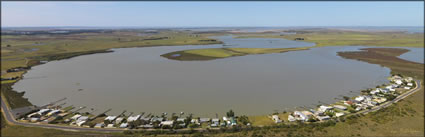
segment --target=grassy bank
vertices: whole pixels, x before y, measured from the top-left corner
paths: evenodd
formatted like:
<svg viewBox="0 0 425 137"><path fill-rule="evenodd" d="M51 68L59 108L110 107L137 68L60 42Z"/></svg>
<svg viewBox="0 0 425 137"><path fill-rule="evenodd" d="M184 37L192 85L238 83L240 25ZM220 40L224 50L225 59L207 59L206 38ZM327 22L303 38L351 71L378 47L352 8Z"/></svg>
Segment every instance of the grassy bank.
<svg viewBox="0 0 425 137"><path fill-rule="evenodd" d="M307 50L309 48L210 48L208 49L195 49L179 51L168 53L162 55L160 55L169 59L184 61L203 60L211 60L231 57L258 54L283 53L284 52L303 50Z"/></svg>
<svg viewBox="0 0 425 137"><path fill-rule="evenodd" d="M414 34L399 32L369 32L353 31L331 30L319 30L317 31L301 31L296 34L292 35L277 35L265 34L261 35L255 34L242 34L237 37L240 38L282 38L290 40L294 40L296 38L304 38L304 41L316 43L316 46L320 47L323 46L348 46L353 45L372 46L395 47L424 47L424 33L412 33Z"/></svg>

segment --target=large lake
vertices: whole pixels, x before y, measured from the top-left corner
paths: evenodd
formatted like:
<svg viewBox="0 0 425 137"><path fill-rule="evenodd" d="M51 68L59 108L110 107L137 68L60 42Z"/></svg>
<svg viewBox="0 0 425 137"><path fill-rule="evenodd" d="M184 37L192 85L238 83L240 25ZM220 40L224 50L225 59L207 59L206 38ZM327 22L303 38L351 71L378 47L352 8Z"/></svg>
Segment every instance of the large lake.
<svg viewBox="0 0 425 137"><path fill-rule="evenodd" d="M117 114L125 110L136 113L145 112L158 114L162 112L181 112L192 113L198 116L207 116L214 117L216 113L223 115L230 109L234 110L237 115L250 115L269 114L276 110L280 111L298 106L314 106L320 103L331 103L342 95L355 95L357 91L387 82L390 70L381 66L353 60L344 59L338 56L335 52L357 50L362 47L357 46L313 48L309 50L270 54L252 55L207 61L183 61L169 60L160 56L162 54L179 50L205 48L219 48L223 45L216 45L194 46L189 45L185 46L172 46L113 49L115 52L81 56L65 60L51 62L34 67L24 75L24 79L12 86L18 91L26 91L25 95L34 105L42 105L67 96L66 105L83 106L94 109L95 114L110 108L113 110L107 114ZM218 38L235 46L245 45L243 41L250 41L247 47L267 45L266 47L293 47L311 46L315 45L311 43L288 41L283 39L236 39L226 36Z"/></svg>

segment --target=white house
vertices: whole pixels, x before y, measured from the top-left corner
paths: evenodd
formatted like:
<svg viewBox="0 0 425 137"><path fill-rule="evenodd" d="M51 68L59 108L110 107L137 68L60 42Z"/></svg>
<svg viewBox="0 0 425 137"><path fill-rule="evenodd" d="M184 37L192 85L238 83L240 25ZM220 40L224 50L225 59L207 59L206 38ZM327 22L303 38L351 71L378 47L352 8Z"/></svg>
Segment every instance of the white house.
<svg viewBox="0 0 425 137"><path fill-rule="evenodd" d="M122 123L120 126L120 128L127 128L128 127L128 123Z"/></svg>
<svg viewBox="0 0 425 137"><path fill-rule="evenodd" d="M339 113L335 113L335 116L338 117L343 116L345 114L341 112Z"/></svg>
<svg viewBox="0 0 425 137"><path fill-rule="evenodd" d="M414 79L412 77L408 77L404 79L406 82L410 82Z"/></svg>
<svg viewBox="0 0 425 137"><path fill-rule="evenodd" d="M108 124L106 128L115 128L114 125L115 124Z"/></svg>
<svg viewBox="0 0 425 137"><path fill-rule="evenodd" d="M107 121L113 121L118 117L116 116L108 116L104 119Z"/></svg>
<svg viewBox="0 0 425 137"><path fill-rule="evenodd" d="M122 117L118 117L120 118L116 118L115 123L115 124L119 124L125 119Z"/></svg>
<svg viewBox="0 0 425 137"><path fill-rule="evenodd" d="M347 108L347 107L339 105L334 105L333 107L340 110L346 110Z"/></svg>
<svg viewBox="0 0 425 137"><path fill-rule="evenodd" d="M72 116L71 119L75 120L81 117L82 115L77 114L77 115Z"/></svg>
<svg viewBox="0 0 425 137"><path fill-rule="evenodd" d="M161 125L166 126L173 126L174 121L170 120L168 121L163 121L162 120Z"/></svg>
<svg viewBox="0 0 425 137"><path fill-rule="evenodd" d="M328 116L317 116L317 117L320 121L329 120L331 118Z"/></svg>
<svg viewBox="0 0 425 137"><path fill-rule="evenodd" d="M94 126L96 128L102 128L106 125L103 123L99 123Z"/></svg>
<svg viewBox="0 0 425 137"><path fill-rule="evenodd" d="M209 122L210 120L210 118L200 118L199 121L200 123Z"/></svg>
<svg viewBox="0 0 425 137"><path fill-rule="evenodd" d="M276 122L274 123L281 123L282 122L278 116L279 115L272 115L272 120Z"/></svg>
<svg viewBox="0 0 425 137"><path fill-rule="evenodd" d="M291 115L288 116L288 121L292 122L297 120Z"/></svg>
<svg viewBox="0 0 425 137"><path fill-rule="evenodd" d="M51 111L50 109L42 109L37 112L39 115L43 115Z"/></svg>
<svg viewBox="0 0 425 137"><path fill-rule="evenodd" d="M297 120L307 121L309 117L302 113L303 112L298 111L294 111L294 115L295 115Z"/></svg>
<svg viewBox="0 0 425 137"><path fill-rule="evenodd" d="M193 119L192 118L191 123L198 124L199 124L199 120L197 119Z"/></svg>
<svg viewBox="0 0 425 137"><path fill-rule="evenodd" d="M76 122L77 122L77 124L82 121L87 121L89 117L87 116L82 116L78 118Z"/></svg>
<svg viewBox="0 0 425 137"><path fill-rule="evenodd" d="M403 82L400 80L395 80L395 83L399 85L401 85Z"/></svg>
<svg viewBox="0 0 425 137"><path fill-rule="evenodd" d="M55 115L56 114L60 113L60 110L54 110L52 111L48 113L47 112L47 116Z"/></svg>
<svg viewBox="0 0 425 137"><path fill-rule="evenodd" d="M360 102L362 102L365 98L363 96L359 96L355 98L355 101Z"/></svg>
<svg viewBox="0 0 425 137"><path fill-rule="evenodd" d="M370 91L370 94L376 94L380 92L380 90L379 89L375 89L375 90Z"/></svg>
<svg viewBox="0 0 425 137"><path fill-rule="evenodd" d="M141 116L142 115L138 115L134 116L131 116L127 118L127 122L132 122L138 120Z"/></svg>
<svg viewBox="0 0 425 137"><path fill-rule="evenodd" d="M78 125L76 126L81 126L87 121L79 121L75 123Z"/></svg>
<svg viewBox="0 0 425 137"><path fill-rule="evenodd" d="M332 108L333 107L321 105L318 110L324 112L328 110L331 110Z"/></svg>
<svg viewBox="0 0 425 137"><path fill-rule="evenodd" d="M413 86L413 83L407 83L407 86Z"/></svg>
<svg viewBox="0 0 425 137"><path fill-rule="evenodd" d="M409 90L411 88L409 87L405 87L403 88Z"/></svg>

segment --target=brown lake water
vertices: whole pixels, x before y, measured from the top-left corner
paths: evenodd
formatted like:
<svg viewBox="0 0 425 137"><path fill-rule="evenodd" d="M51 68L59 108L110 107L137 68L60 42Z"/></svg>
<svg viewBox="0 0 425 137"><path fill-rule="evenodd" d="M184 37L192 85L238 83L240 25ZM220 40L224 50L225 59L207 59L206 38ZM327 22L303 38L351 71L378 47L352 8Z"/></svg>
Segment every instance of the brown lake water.
<svg viewBox="0 0 425 137"><path fill-rule="evenodd" d="M99 113L109 108L113 110L107 114L115 115L125 110L136 113L144 112L158 114L162 112L177 113L182 111L200 116L214 117L216 113L223 115L230 109L234 110L237 115L255 115L268 114L277 110L292 109L297 106L316 106L319 102L328 103L335 102L335 98L341 98L341 95L351 96L360 90L374 87L379 84L387 82L390 70L381 66L353 60L344 59L335 54L339 51L348 51L359 50L360 46L333 47L313 48L309 50L270 54L252 55L205 61L183 61L169 60L160 56L165 53L187 49L210 48L219 48L224 46L220 45L190 46L172 46L112 49L116 52L87 55L59 61L54 61L34 67L24 75L24 79L12 86L18 91L26 91L25 95L34 105L42 105L67 96L66 105L83 106L94 109L94 113ZM264 45L268 42L270 47L298 47L315 45L310 43L289 41L282 39L240 39L254 45ZM234 44L245 45L226 37L221 39L226 43L226 39L230 39Z"/></svg>

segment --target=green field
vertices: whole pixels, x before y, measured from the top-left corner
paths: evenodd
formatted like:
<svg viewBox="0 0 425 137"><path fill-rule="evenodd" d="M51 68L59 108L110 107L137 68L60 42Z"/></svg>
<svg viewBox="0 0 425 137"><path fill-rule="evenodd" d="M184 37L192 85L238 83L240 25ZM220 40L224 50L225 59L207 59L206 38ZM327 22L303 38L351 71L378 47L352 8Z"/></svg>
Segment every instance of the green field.
<svg viewBox="0 0 425 137"><path fill-rule="evenodd" d="M284 35L258 34L241 34L236 37L239 38L282 38L290 40L294 40L296 38L304 38L304 41L316 43L316 46L320 47L323 46L349 46L353 45L372 46L395 47L424 47L424 33L414 33L412 34L400 32L372 32L352 31L330 30L322 30L320 31L300 31L299 34L289 35Z"/></svg>
<svg viewBox="0 0 425 137"><path fill-rule="evenodd" d="M256 54L262 54L279 53L302 50L306 50L309 48L209 48L207 49L195 49L179 51L168 53L161 55L162 56L171 59L184 61L199 60L210 60L224 58L239 56L251 55ZM172 56L174 55L179 55L177 56Z"/></svg>

